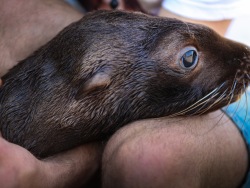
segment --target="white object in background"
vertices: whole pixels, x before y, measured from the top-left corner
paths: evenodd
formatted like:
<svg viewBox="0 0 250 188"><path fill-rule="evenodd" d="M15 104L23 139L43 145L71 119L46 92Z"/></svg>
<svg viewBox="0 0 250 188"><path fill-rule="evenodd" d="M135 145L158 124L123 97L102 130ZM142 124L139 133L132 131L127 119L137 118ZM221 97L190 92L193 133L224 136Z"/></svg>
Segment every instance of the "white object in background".
<svg viewBox="0 0 250 188"><path fill-rule="evenodd" d="M250 1L248 0L164 0L162 4L163 7L167 10L180 16L181 16L192 19L199 20L216 21L228 19L232 19L242 14L248 13L249 11Z"/></svg>

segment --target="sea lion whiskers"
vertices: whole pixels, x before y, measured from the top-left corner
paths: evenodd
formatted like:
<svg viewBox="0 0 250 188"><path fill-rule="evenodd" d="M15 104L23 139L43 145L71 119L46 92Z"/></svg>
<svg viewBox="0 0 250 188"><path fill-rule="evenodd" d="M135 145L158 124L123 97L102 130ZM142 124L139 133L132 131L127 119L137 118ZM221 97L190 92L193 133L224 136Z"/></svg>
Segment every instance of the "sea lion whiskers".
<svg viewBox="0 0 250 188"><path fill-rule="evenodd" d="M213 95L212 97L207 99L206 103L200 108L191 115L201 115L207 112L208 111L217 104L223 101L223 100L227 100L226 99L225 97L229 96L225 93L228 91L228 87L213 103L204 109L202 108L204 107L213 99Z"/></svg>
<svg viewBox="0 0 250 188"><path fill-rule="evenodd" d="M168 117L174 117L178 116L183 115L188 112L205 103L207 101L203 101L204 99L208 97L211 93L209 93L209 94L205 96L198 101L186 108L185 109L171 115L167 116ZM212 92L214 92L213 90Z"/></svg>
<svg viewBox="0 0 250 188"><path fill-rule="evenodd" d="M244 94L246 99L246 104L245 102L246 108L246 112L244 120L245 123L246 121L247 116L248 112L248 104L247 106L248 102L248 97L246 96L248 96L246 92L246 85L244 85L244 90L245 90Z"/></svg>
<svg viewBox="0 0 250 188"><path fill-rule="evenodd" d="M189 112L202 105L204 106L201 107L205 106L203 104L206 104L219 94L218 92L218 88L216 88L216 89L209 93L199 100L198 101L191 105L187 108L177 113L173 114L174 115L170 117L174 117L179 116L181 115L184 115Z"/></svg>
<svg viewBox="0 0 250 188"><path fill-rule="evenodd" d="M240 102L238 102L236 108L235 107L233 114L232 112L232 117L234 117L240 106ZM245 121L238 126L241 126L241 129L243 127L245 122L246 122L247 113L248 109L247 103L246 104L245 102L246 107L247 107L245 116L244 120ZM246 96L247 97L246 93L246 91L241 90L241 95L243 95L243 92ZM247 102L247 98L246 99L246 103ZM239 99L242 100L242 98Z"/></svg>
<svg viewBox="0 0 250 188"><path fill-rule="evenodd" d="M248 73L246 73L246 75L248 78L249 80L250 78L250 77Z"/></svg>
<svg viewBox="0 0 250 188"><path fill-rule="evenodd" d="M203 102L207 102L192 114L190 115L201 115L207 112L213 107L217 104L218 104L224 100L226 100L226 98L228 95L226 94L228 90L228 88L227 88L221 93L218 89L217 93L213 94L210 98L206 99L207 100ZM211 99L213 99L217 96L219 95L220 96L216 99L215 100L213 103L206 107L207 104L213 100ZM219 88L222 89L222 88L223 87ZM204 108L205 107L207 108Z"/></svg>
<svg viewBox="0 0 250 188"><path fill-rule="evenodd" d="M218 87L216 88L206 95L197 101L193 104L181 111L168 116L169 117L175 117L180 115L184 115L185 113L189 112L194 109L208 102L208 100L210 100L220 94L219 93L218 91L223 87L225 83L223 83Z"/></svg>
<svg viewBox="0 0 250 188"><path fill-rule="evenodd" d="M225 109L226 110L227 110L230 104L233 99L234 95L234 91L236 87L237 83L236 77L237 73L236 71L235 78L232 85L230 90L231 90L228 96L229 97L231 98L228 100L228 103ZM239 105L237 105L237 107L234 112L233 114L235 114L237 110ZM242 91L241 92L242 94Z"/></svg>
<svg viewBox="0 0 250 188"><path fill-rule="evenodd" d="M248 100L246 92L249 82L250 81L245 82L244 78L242 81L243 88L241 90L240 95L241 97L244 93L245 97L246 112L245 115L244 122L246 122L246 120L248 112L248 108L247 103L248 105ZM231 96L229 101L228 102L227 107L224 109L227 110L232 101L232 100L234 97L234 91L237 85L238 79L236 79L237 75L238 74L241 72L237 71L235 75L235 78L231 88L231 90L229 94L229 96ZM234 116L237 111L239 107L240 102L239 102L236 107L234 111L232 116ZM242 100L242 98L239 99Z"/></svg>
<svg viewBox="0 0 250 188"><path fill-rule="evenodd" d="M236 87L237 83L236 77L237 73L236 72L235 76L232 86L230 90L230 92L228 96L230 96L230 100L229 100L227 105L228 107L231 102L234 96L234 91Z"/></svg>
<svg viewBox="0 0 250 188"><path fill-rule="evenodd" d="M238 70L235 75L234 80L231 87L230 92L229 91L228 97L230 97L230 100L229 98L228 102L226 106L226 110L227 110L229 105L231 104L234 97L235 88L236 88L238 81L236 78L237 78L237 74L239 74ZM245 92L243 90L241 90L240 95L241 95ZM245 90L245 84L244 86L244 90Z"/></svg>
<svg viewBox="0 0 250 188"><path fill-rule="evenodd" d="M228 95L227 93L228 89L225 89L225 90L212 104L202 111L201 112L197 111L194 115L200 115L204 114L210 110L210 109L216 105L222 103L220 102L227 101L228 99ZM209 100L208 102L210 102Z"/></svg>

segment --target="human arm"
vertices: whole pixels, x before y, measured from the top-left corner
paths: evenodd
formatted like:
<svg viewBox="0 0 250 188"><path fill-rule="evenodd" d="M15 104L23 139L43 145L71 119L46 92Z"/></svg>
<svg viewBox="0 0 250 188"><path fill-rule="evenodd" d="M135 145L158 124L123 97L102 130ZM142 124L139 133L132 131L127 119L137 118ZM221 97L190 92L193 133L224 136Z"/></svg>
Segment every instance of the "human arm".
<svg viewBox="0 0 250 188"><path fill-rule="evenodd" d="M100 145L96 143L84 145L71 150L49 158L43 160L39 160L36 158L29 152L25 149L17 145L8 142L0 136L0 188L12 188L16 187L23 188L35 187L37 188L41 187L52 188L54 187L59 188L67 187L75 185L75 187L82 185L88 181L90 177L94 174L98 167L101 159L101 153L102 149Z"/></svg>
<svg viewBox="0 0 250 188"><path fill-rule="evenodd" d="M104 150L102 166L103 173L103 187L130 187L145 188L152 187L156 188L175 187L190 187L194 188L203 187L229 188L240 187L246 173L248 164L248 158L246 145L238 129L228 117L220 111L217 111L206 115L193 117L165 118L151 119L134 122L122 128L112 136Z"/></svg>

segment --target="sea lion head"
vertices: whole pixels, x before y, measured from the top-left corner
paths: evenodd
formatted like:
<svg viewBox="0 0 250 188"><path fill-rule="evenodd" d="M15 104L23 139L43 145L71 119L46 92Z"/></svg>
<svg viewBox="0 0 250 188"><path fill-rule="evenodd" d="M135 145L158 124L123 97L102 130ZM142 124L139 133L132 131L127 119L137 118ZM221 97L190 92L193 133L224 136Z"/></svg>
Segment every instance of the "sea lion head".
<svg viewBox="0 0 250 188"><path fill-rule="evenodd" d="M3 77L4 85L0 91L0 120L1 130L5 138L27 148L37 156L44 157L86 142L100 140L109 136L120 127L134 120L166 116L200 114L220 108L234 101L242 94L249 83L250 62L250 49L246 46L223 38L207 27L184 22L175 19L155 17L139 13L131 13L119 11L98 11L86 15L79 21L70 25L44 46L11 70L7 75Z"/></svg>

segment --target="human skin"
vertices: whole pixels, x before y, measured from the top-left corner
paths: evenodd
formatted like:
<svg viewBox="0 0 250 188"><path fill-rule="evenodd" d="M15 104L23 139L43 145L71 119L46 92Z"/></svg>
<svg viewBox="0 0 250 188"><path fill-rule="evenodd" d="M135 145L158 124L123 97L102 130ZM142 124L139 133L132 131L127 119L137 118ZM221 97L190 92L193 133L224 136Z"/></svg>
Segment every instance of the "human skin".
<svg viewBox="0 0 250 188"><path fill-rule="evenodd" d="M143 120L124 127L111 138L105 149L103 160L103 187L188 187L225 187L236 187L244 177L247 165L247 154L245 144L239 132L230 120L225 116L220 121L221 112L217 111L214 115L208 115L200 117L191 117L181 121L177 119L170 119L164 118L160 120ZM102 148L99 144L81 146L72 150L43 161L37 159L26 150L16 145L9 143L0 137L0 183L0 187L67 187L84 183L93 175L99 164ZM5 28L0 31L0 58L5 60L0 69L4 73L19 60L24 58L53 37L65 26L74 21L79 19L82 15L58 0L51 1L47 0L43 1L25 0L21 2L17 0L0 1L0 28ZM35 20L27 21L26 17L31 17Z"/></svg>
<svg viewBox="0 0 250 188"><path fill-rule="evenodd" d="M197 188L209 188L213 187L220 188L234 188L240 185L247 171L248 161L246 146L240 133L233 123L220 110L204 116L170 119L164 118L145 120L135 122L121 129L111 138L104 151L103 160L103 187L108 188L118 187L123 188L127 187L132 188L147 188L151 187L158 188L184 188L188 187Z"/></svg>
<svg viewBox="0 0 250 188"><path fill-rule="evenodd" d="M101 152L102 150L98 144L89 144L78 147L71 150L44 160L39 160L36 158L29 152L25 149L17 145L8 142L1 137L0 138L0 186L3 188L16 188L14 187L23 188L30 188L34 187L39 188L51 188L55 187L60 188L68 187L72 186L77 187L87 182L95 172L99 165L101 157Z"/></svg>

